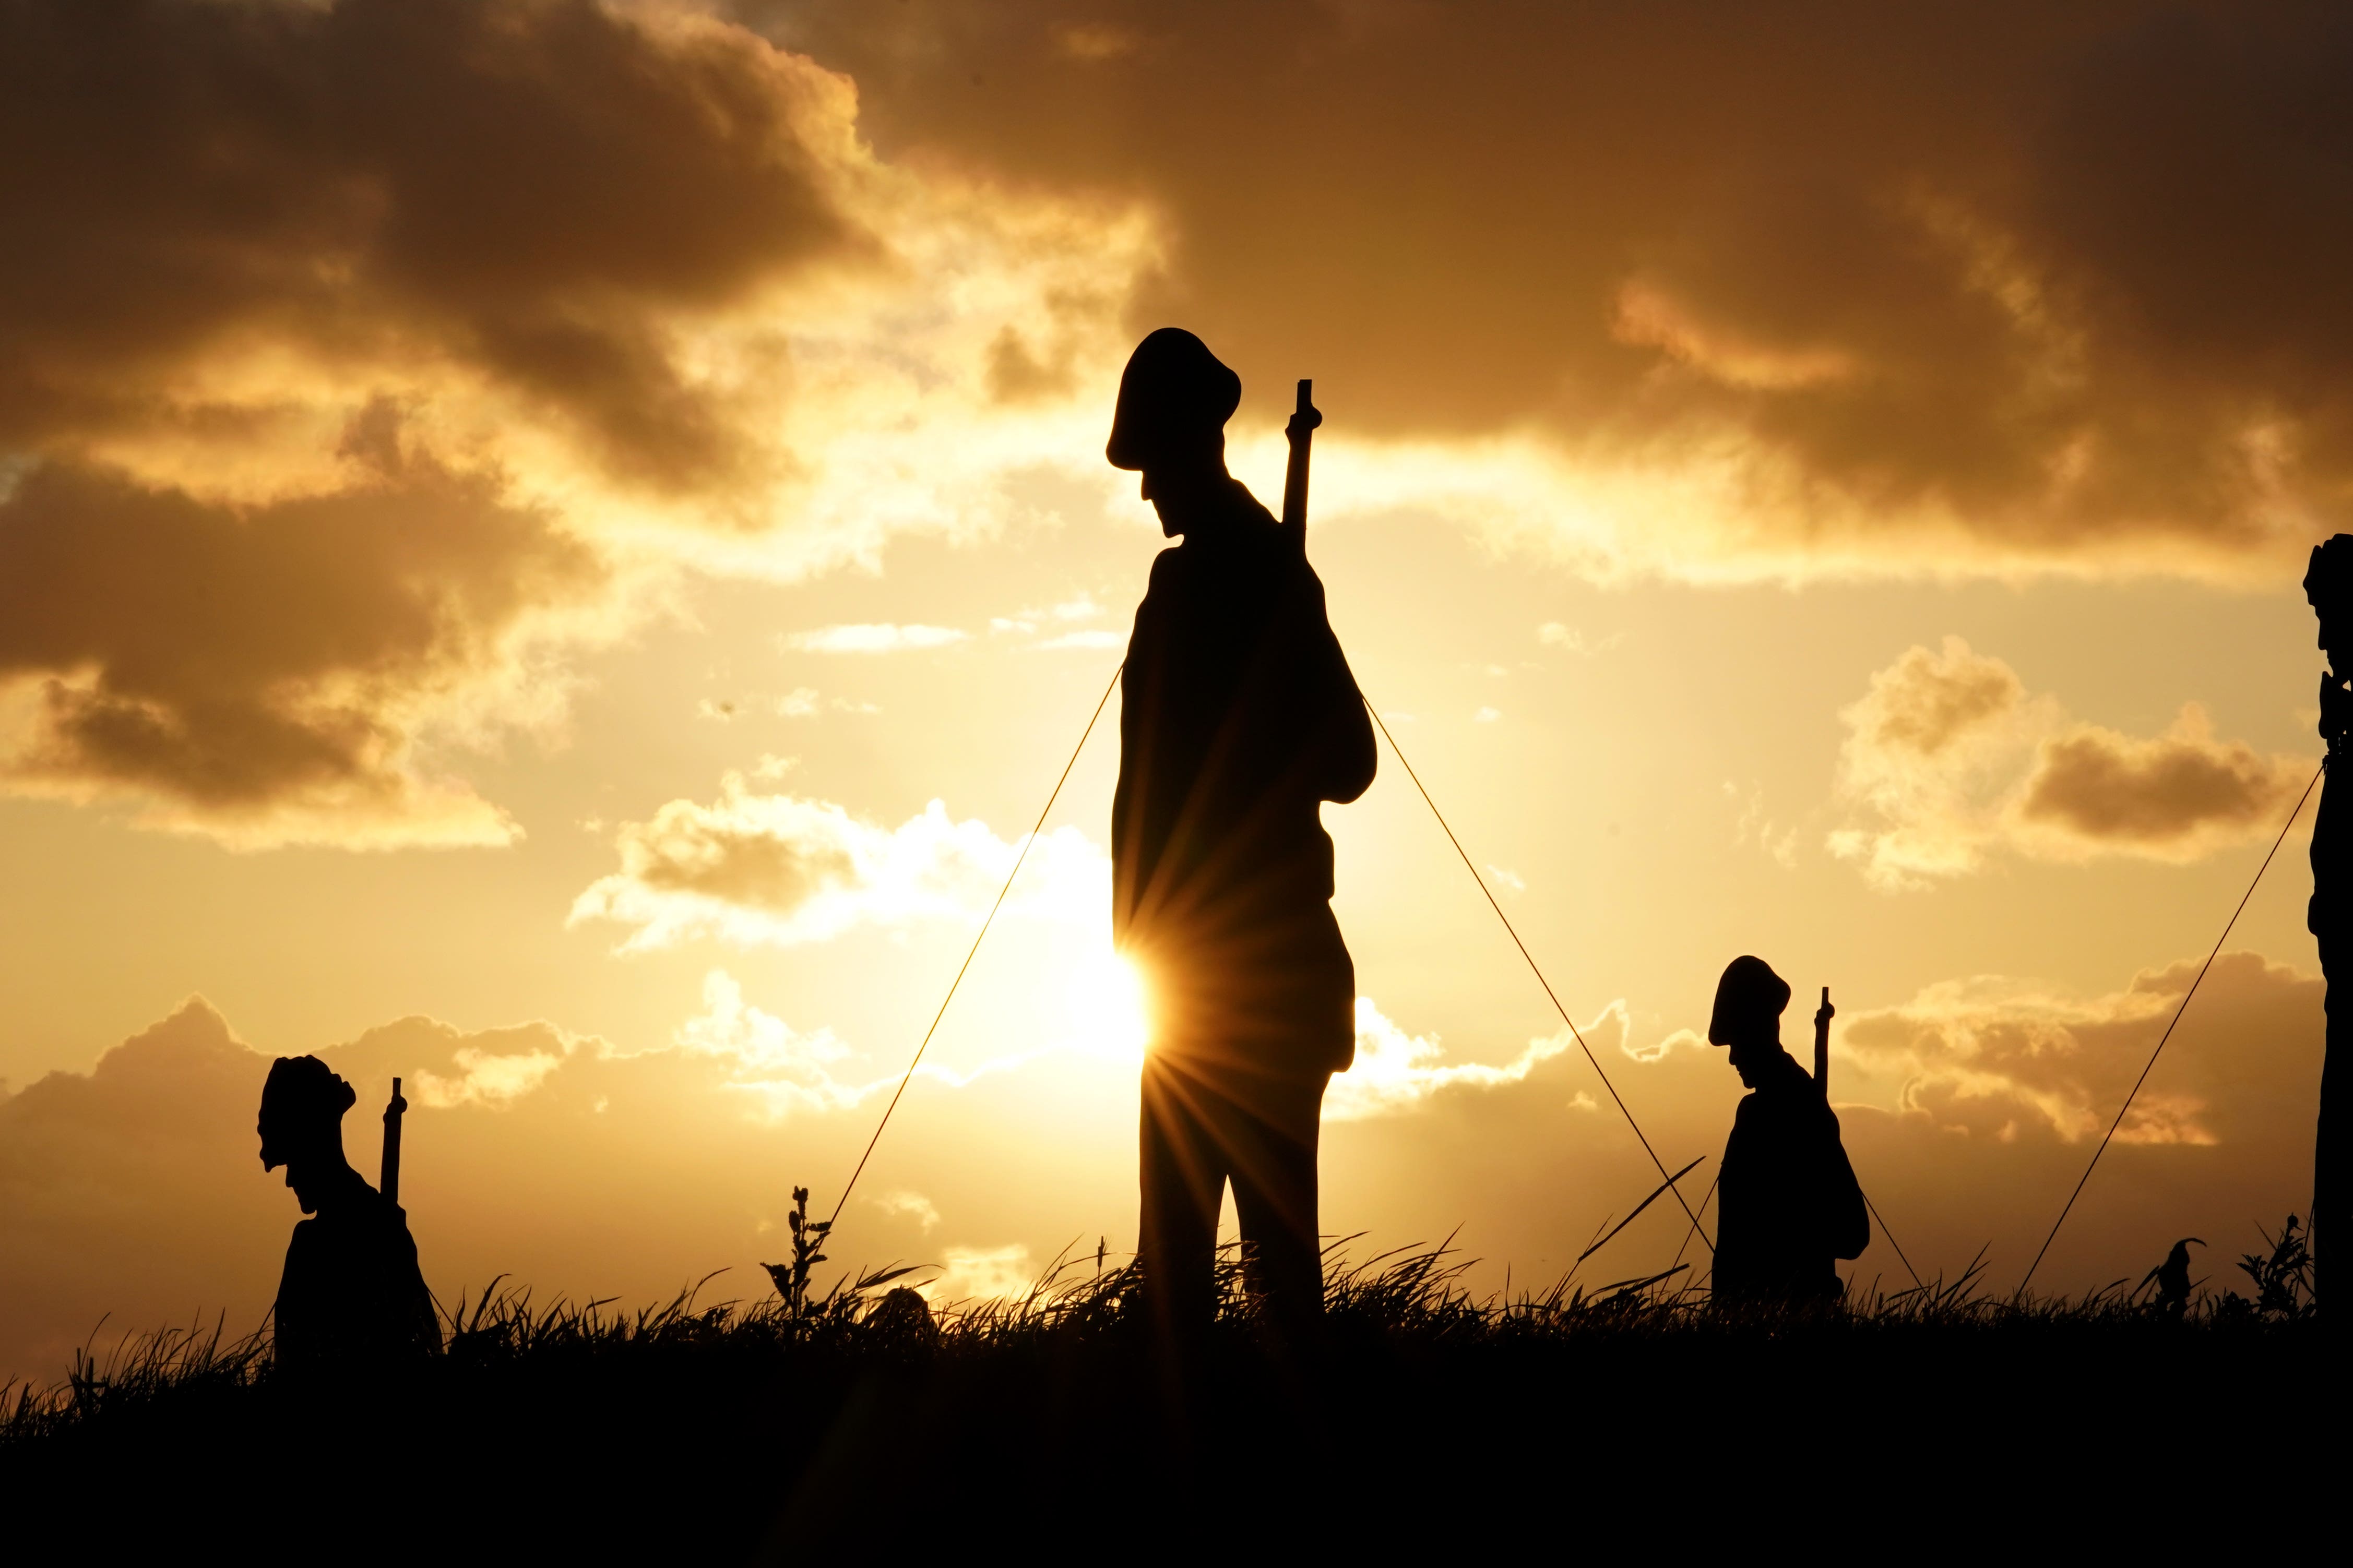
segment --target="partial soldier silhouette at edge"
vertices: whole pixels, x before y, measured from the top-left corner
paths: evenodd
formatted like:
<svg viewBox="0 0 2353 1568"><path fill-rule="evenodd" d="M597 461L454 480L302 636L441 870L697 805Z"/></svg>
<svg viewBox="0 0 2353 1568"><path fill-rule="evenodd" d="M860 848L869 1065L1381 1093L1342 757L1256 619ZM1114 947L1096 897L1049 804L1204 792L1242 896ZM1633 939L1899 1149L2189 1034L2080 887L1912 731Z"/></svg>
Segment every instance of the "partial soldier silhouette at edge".
<svg viewBox="0 0 2353 1568"><path fill-rule="evenodd" d="M2337 981L2347 980L2353 994L2353 784L2339 786L2337 764L2353 725L2353 535L2339 533L2314 548L2303 585L2317 617L2317 646L2328 659L2319 685L2318 732L2327 744L2327 772L2316 809L2310 848L2313 889L2306 916L2325 979L2325 1045L2316 1129L2313 1201L2308 1231L2316 1300L2324 1300L2327 1258L2343 1230L2347 1203L2338 1124L2344 1114L2345 1087L2333 1084L2334 1065L2353 1056L2353 998L2337 1007Z"/></svg>
<svg viewBox="0 0 2353 1568"><path fill-rule="evenodd" d="M1135 618L1124 679L1121 765L1113 816L1114 938L1145 978L1155 1027L1141 1085L1139 1262L1163 1344L1181 1359L1212 1315L1215 1232L1224 1187L1232 1183L1250 1287L1280 1340L1312 1338L1322 1307L1316 1164L1321 1101L1331 1075L1354 1060L1354 966L1332 912L1333 848L1319 821L1320 802L1352 802L1371 784L1377 765L1369 718L1325 614L1323 588L1294 540L1225 468L1223 426L1240 402L1240 379L1193 334L1168 327L1146 336L1124 369L1106 457L1114 467L1141 472L1141 491L1177 545L1160 552Z"/></svg>
<svg viewBox="0 0 2353 1568"><path fill-rule="evenodd" d="M1761 960L1746 954L1729 964L1719 981L1708 1037L1710 1044L1727 1047L1730 1062L1750 1091L1740 1102L1720 1169L1718 1232L1713 1270L1713 1294L1719 1302L1788 1305L1837 1300L1844 1291L1833 1261L1859 1257L1869 1242L1869 1215L1840 1137L1839 1123L1821 1089L1780 1044L1779 1026L1792 992L1788 984Z"/></svg>
<svg viewBox="0 0 2353 1568"><path fill-rule="evenodd" d="M317 1058L307 1056L275 1059L264 1087L258 1126L265 1171L285 1166L285 1181L308 1217L294 1227L273 1312L275 1353L280 1368L297 1373L392 1367L432 1355L441 1346L438 1315L421 1273L405 1211L366 1182L344 1157L341 1119L355 1101L355 1090Z"/></svg>

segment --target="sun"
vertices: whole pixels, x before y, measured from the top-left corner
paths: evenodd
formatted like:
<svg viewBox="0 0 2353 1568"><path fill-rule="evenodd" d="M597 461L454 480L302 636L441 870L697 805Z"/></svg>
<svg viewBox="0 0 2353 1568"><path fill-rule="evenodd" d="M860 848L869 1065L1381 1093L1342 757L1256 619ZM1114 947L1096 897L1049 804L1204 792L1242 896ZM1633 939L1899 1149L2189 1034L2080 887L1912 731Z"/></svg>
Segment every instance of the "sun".
<svg viewBox="0 0 2353 1568"><path fill-rule="evenodd" d="M1114 953L1103 952L1073 967L1068 983L1066 1007L1073 1045L1084 1053L1141 1063L1150 1037L1149 1016L1142 978L1133 965Z"/></svg>

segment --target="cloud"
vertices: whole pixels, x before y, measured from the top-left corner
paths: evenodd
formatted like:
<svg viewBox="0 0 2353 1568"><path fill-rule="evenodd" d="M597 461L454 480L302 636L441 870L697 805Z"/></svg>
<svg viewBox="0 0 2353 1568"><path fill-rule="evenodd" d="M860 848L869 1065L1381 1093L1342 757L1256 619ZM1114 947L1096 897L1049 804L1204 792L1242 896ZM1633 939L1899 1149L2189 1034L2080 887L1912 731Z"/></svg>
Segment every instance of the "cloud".
<svg viewBox="0 0 2353 1568"><path fill-rule="evenodd" d="M2077 1144L2102 1135L2117 1112L2199 970L2187 961L2138 974L2124 991L2080 1001L2000 978L1940 983L1902 1006L1859 1014L1845 1023L1841 1043L1866 1072L1896 1080L1895 1109L1925 1117L1940 1131L2005 1142L2029 1137ZM2316 1046L2324 982L2248 952L2219 958L2193 1003L2180 1038L2168 1043L2165 1065L2137 1098L2116 1136L2122 1143L2211 1146L2245 1131L2246 1110L2266 1091L2256 1088ZM2200 1049L2199 1036L2216 1037L2216 1016L2232 1019L2223 1037L2246 1043L2237 1053Z"/></svg>
<svg viewBox="0 0 2353 1568"><path fill-rule="evenodd" d="M1849 733L1841 749L1836 788L1840 802L1877 820L1837 828L1828 837L1833 853L1862 863L1867 879L1883 889L1915 888L1978 871L1998 850L2063 862L2118 854L2179 863L2274 832L2313 772L2306 759L2258 753L2243 743L2217 741L2202 708L2188 703L2164 734L2145 740L2068 720L2055 698L2030 694L2010 666L1948 636L1938 651L1916 646L1872 678L1866 696L1841 711Z"/></svg>
<svg viewBox="0 0 2353 1568"><path fill-rule="evenodd" d="M875 654L938 647L964 640L970 635L959 629L922 625L849 624L820 628L791 635L786 640L786 646L794 649L831 654Z"/></svg>
<svg viewBox="0 0 2353 1568"><path fill-rule="evenodd" d="M2143 741L2096 726L2078 726L2043 743L2018 809L2022 822L2049 826L2083 846L2125 847L2168 858L2191 858L2211 846L2269 832L2297 795L2308 772L2296 758L2264 756L2242 742L2218 742L2203 710L2187 705L2174 726L2161 736Z"/></svg>
<svg viewBox="0 0 2353 1568"><path fill-rule="evenodd" d="M208 420L288 418L307 383L377 371L439 378L445 367L487 381L518 411L551 426L609 477L659 489L721 481L755 460L721 378L695 374L681 320L750 301L765 285L821 264L871 262L877 242L847 210L846 84L741 32L681 9L552 0L341 0L330 5L206 5L145 0L123 6L19 5L0 24L5 206L16 236L0 275L0 444L156 444Z"/></svg>
<svg viewBox="0 0 2353 1568"><path fill-rule="evenodd" d="M916 1221L926 1235L938 1226L942 1217L935 1205L922 1194L910 1191L898 1191L867 1200L886 1214L907 1216Z"/></svg>
<svg viewBox="0 0 2353 1568"><path fill-rule="evenodd" d="M34 3L0 14L0 205L11 232L0 279L0 788L135 805L140 825L210 835L237 846L502 843L518 828L455 770L446 744L562 720L573 653L614 636L666 593L680 567L784 579L873 553L894 530L970 532L1030 515L1005 476L1078 441L1068 401L1001 406L986 387L986 344L1014 319L1071 377L1099 377L1116 349L1109 323L1156 244L1140 208L884 163L860 135L854 83L718 16L659 0L275 0L233 5L133 0L100 7Z"/></svg>
<svg viewBox="0 0 2353 1568"><path fill-rule="evenodd" d="M943 1268L937 1276L916 1287L929 1300L942 1303L1022 1298L1027 1295L1037 1276L1029 1247L1021 1243L988 1247L954 1247L944 1249Z"/></svg>
<svg viewBox="0 0 2353 1568"><path fill-rule="evenodd" d="M778 696L752 693L740 698L700 699L696 716L725 724L753 714L770 714L778 718L797 719L815 717L827 710L871 714L880 710L874 704L837 697L826 700L815 688L800 687Z"/></svg>
<svg viewBox="0 0 2353 1568"><path fill-rule="evenodd" d="M1614 633L1597 640L1588 638L1583 633L1558 622L1545 622L1537 627L1537 640L1544 646L1560 648L1572 654L1590 657L1611 649L1622 642L1622 633Z"/></svg>
<svg viewBox="0 0 2353 1568"><path fill-rule="evenodd" d="M1726 780L1723 786L1725 796L1740 805L1740 812L1735 825L1733 842L1736 845L1753 844L1783 868L1794 868L1800 829L1798 826L1781 826L1767 816L1762 785L1752 781L1745 791L1734 781Z"/></svg>
<svg viewBox="0 0 2353 1568"><path fill-rule="evenodd" d="M1444 1051L1437 1037L1409 1035L1382 1014L1370 998L1359 996L1356 1004L1356 1060L1349 1070L1333 1078L1324 1106L1326 1121L1348 1121L1404 1113L1449 1090L1493 1090L1525 1082L1531 1073L1570 1049L1574 1041L1567 1030L1530 1041L1509 1063L1443 1063ZM1599 1041L1597 1049L1623 1043L1629 1020L1622 1003L1613 1003L1584 1028L1588 1045Z"/></svg>
<svg viewBox="0 0 2353 1568"><path fill-rule="evenodd" d="M723 969L708 973L703 984L704 1012L681 1025L673 1038L678 1049L730 1064L728 1087L764 1102L768 1118L844 1109L857 1104L877 1085L847 1085L836 1080L830 1068L849 1055L849 1049L826 1028L804 1035L779 1018L744 1002L741 985Z"/></svg>
<svg viewBox="0 0 2353 1568"><path fill-rule="evenodd" d="M1128 635L1113 628L1081 627L1056 632L1043 638L1035 637L1041 623L1069 624L1100 618L1105 611L1091 592L1082 591L1072 597L1044 608L1026 607L1011 616L990 617L989 627L994 636L1014 635L1031 639L1028 646L1039 650L1095 650L1125 647Z"/></svg>
<svg viewBox="0 0 2353 1568"><path fill-rule="evenodd" d="M2274 573L2341 516L2353 407L2353 321L2327 267L2353 198L2353 124L2335 110L2353 34L2332 11L2287 1L2227 7L2130 4L2087 14L2011 2L1962 13L1846 4L1729 23L1708 6L1451 8L1145 4L1120 11L1121 50L1083 57L1050 45L1103 26L1088 0L1008 13L912 0L879 28L860 5L738 0L737 13L859 80L863 124L893 153L1147 203L1167 226L1165 262L1125 318L1130 331L1182 320L1244 372L1246 425L1277 426L1295 374L1313 368L1332 417L1317 456L1349 506L1445 500L1587 569L1702 575L2112 569L2239 575ZM1299 159L1251 158L1261 144L1314 149Z"/></svg>
<svg viewBox="0 0 2353 1568"><path fill-rule="evenodd" d="M1125 647L1128 639L1125 634L1107 629L1082 629L1061 634L1038 642L1034 646L1040 650L1100 650Z"/></svg>
<svg viewBox="0 0 2353 1568"><path fill-rule="evenodd" d="M470 1038L449 1026L421 1017L390 1026L394 1030L424 1031L441 1037L450 1069L446 1075L424 1068L415 1070L408 1096L416 1104L435 1109L476 1105L492 1109L507 1106L541 1087L581 1043L546 1026L490 1031ZM361 1037L361 1046L375 1046L377 1031Z"/></svg>
<svg viewBox="0 0 2353 1568"><path fill-rule="evenodd" d="M15 793L138 803L142 825L207 834L244 848L305 841L359 846L506 843L520 833L506 814L426 762L424 739L462 726L467 707L489 704L514 717L561 695L533 666L533 646L606 580L599 558L538 511L502 501L496 483L403 450L396 414L381 405L353 426L352 481L327 493L240 508L140 484L116 470L57 463L34 468L0 502L0 698L14 690L15 722L0 701L0 787Z"/></svg>
<svg viewBox="0 0 2353 1568"><path fill-rule="evenodd" d="M919 920L976 919L987 910L1019 853L1020 842L1003 840L980 821L954 822L940 801L894 829L864 821L829 802L750 793L743 775L730 773L716 802L670 801L646 822L623 824L614 837L623 868L590 885L575 901L570 921L609 920L634 927L624 951L661 947L706 934L740 944L793 944L827 941L860 927L900 928ZM1007 910L1090 926L1108 921L1109 858L1075 827L1048 833L1032 847Z"/></svg>

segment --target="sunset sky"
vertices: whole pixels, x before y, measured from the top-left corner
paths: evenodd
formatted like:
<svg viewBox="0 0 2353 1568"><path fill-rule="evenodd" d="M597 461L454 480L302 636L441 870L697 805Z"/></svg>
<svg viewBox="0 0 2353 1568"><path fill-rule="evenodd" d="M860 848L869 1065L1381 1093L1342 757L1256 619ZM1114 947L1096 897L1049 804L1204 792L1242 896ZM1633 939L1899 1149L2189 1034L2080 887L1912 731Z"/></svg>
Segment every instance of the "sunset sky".
<svg viewBox="0 0 2353 1568"><path fill-rule="evenodd" d="M501 1274L573 1298L761 1295L796 1182L828 1210L1121 654L1160 532L1103 448L1120 364L1150 328L1190 327L1243 377L1229 461L1272 504L1293 383L1312 375L1321 409L1309 550L1356 675L1669 1166L1721 1153L1739 1081L1700 1037L1724 963L1753 951L1797 988L1783 1037L1802 1055L1819 986L1838 1003L1832 1087L1858 1175L1915 1267L2014 1285L2320 758L2305 553L2353 514L2353 21L2325 5L1706 5L596 4L589 0L4 0L0 16L0 1375L54 1376L87 1335L266 1310L296 1205L257 1159L252 1118L270 1056L317 1052L360 1088L346 1148L371 1177L391 1076L409 1081L403 1202L444 1302ZM1324 810L1360 990L1358 1064L1326 1101L1324 1221L1358 1253L1453 1235L1480 1289L1551 1280L1656 1174L1388 751L1365 799ZM1115 694L840 1225L837 1262L925 1261L943 1298L1018 1289L1061 1249L1132 1248L1138 1022L1107 918ZM2306 807L2035 1282L2073 1291L2145 1271L2191 1234L2208 1278L2308 1199L2323 993L2304 919ZM1597 1284L1667 1268L1689 1223L1662 1203L1582 1269ZM1910 1282L1881 1238L1852 1273Z"/></svg>

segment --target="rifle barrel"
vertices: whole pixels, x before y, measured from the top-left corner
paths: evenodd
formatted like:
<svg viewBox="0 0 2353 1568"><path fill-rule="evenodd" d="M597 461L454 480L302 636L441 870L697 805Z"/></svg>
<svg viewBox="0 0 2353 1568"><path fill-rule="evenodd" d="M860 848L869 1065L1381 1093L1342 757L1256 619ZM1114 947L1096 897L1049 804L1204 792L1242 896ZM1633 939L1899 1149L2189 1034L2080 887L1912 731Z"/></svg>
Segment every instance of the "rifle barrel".
<svg viewBox="0 0 2353 1568"><path fill-rule="evenodd" d="M379 1187L385 1198L396 1205L398 1201L401 1148L402 1117L407 1105L401 1093L402 1079L395 1077L392 1096L383 1114L385 1131Z"/></svg>
<svg viewBox="0 0 2353 1568"><path fill-rule="evenodd" d="M1814 1060L1813 1076L1819 1092L1826 1104L1829 1099L1829 1027L1832 1010L1831 1005L1828 986L1823 986L1821 993L1821 1003L1815 1017Z"/></svg>
<svg viewBox="0 0 2353 1568"><path fill-rule="evenodd" d="M1290 446L1280 523L1282 529L1303 552L1313 431L1321 424L1321 416L1312 404L1312 379L1301 379L1297 384L1296 406L1285 432Z"/></svg>

